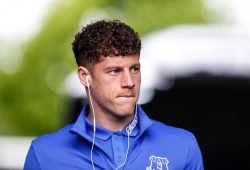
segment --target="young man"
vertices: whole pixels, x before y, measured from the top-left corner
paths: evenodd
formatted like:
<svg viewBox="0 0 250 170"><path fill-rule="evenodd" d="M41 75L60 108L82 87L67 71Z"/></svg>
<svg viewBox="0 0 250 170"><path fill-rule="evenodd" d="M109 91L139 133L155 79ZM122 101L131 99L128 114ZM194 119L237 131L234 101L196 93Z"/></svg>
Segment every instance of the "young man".
<svg viewBox="0 0 250 170"><path fill-rule="evenodd" d="M147 117L147 116L137 102L139 95L141 78L140 65L140 58L141 42L139 36L132 28L117 20L111 21L102 20L86 26L76 35L73 44L73 49L78 67L78 76L82 84L84 85L88 95L89 104L84 107L77 120L73 125L69 125L62 129L54 133L40 137L34 140L31 145L25 163L24 170L89 170L93 169L100 170L112 170L116 169L135 170L203 170L203 165L201 153L195 138L193 134L185 130L168 126Z"/></svg>

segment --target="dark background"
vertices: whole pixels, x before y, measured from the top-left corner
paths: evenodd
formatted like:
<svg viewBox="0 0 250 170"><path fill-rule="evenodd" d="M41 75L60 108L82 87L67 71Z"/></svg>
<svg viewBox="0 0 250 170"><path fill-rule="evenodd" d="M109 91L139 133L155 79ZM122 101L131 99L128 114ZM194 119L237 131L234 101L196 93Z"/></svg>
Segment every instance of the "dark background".
<svg viewBox="0 0 250 170"><path fill-rule="evenodd" d="M173 87L166 91L156 91L156 94L153 100L148 104L142 106L149 116L170 125L184 128L194 133L200 146L203 156L205 169L210 170L226 170L231 169L243 170L250 169L250 128L248 116L250 112L250 79L237 77L219 77L211 76L198 75L186 78L177 78Z"/></svg>
<svg viewBox="0 0 250 170"><path fill-rule="evenodd" d="M250 78L238 77L213 76L204 74L197 74L189 77L180 77L175 79L174 84L170 89L163 91L157 91L153 99L150 103L142 105L145 112L152 118L160 121L166 124L186 129L194 133L196 137L202 152L204 161L205 170L227 170L231 169L244 170L250 169L250 128L248 116L250 112ZM79 113L82 105L87 100L78 99L73 101L71 108L73 113ZM76 118L77 114L70 120L71 122Z"/></svg>

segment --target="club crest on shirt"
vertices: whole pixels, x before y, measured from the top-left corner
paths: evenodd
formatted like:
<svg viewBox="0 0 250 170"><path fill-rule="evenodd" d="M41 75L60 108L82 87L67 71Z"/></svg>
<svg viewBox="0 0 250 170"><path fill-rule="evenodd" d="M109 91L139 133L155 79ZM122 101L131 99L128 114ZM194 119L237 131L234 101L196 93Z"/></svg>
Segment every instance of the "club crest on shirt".
<svg viewBox="0 0 250 170"><path fill-rule="evenodd" d="M168 158L159 157L155 156L151 156L149 157L150 161L150 164L147 168L146 166L146 170L168 170L168 166L169 162L167 159Z"/></svg>

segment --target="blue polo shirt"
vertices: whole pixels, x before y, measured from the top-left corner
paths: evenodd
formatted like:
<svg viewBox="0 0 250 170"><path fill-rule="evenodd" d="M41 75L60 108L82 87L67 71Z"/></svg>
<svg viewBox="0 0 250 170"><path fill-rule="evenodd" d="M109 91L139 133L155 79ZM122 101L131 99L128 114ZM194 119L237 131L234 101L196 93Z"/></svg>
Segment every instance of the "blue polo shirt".
<svg viewBox="0 0 250 170"><path fill-rule="evenodd" d="M147 116L139 105L137 107L136 119L134 119L121 131L111 131L100 126L96 126L96 132L95 145L93 151L93 159L96 170L111 170L115 169L124 162L126 154L128 142L128 131L129 133L129 149L126 164L119 169L128 170L183 170L203 170L203 164L200 150L196 140L193 134L185 130L178 128L168 126L147 117ZM93 136L93 124L85 117L88 112L88 106L85 106L74 124L66 126L65 128L53 133L39 137L32 142L25 161L24 170L91 170L92 168L91 157L90 156Z"/></svg>

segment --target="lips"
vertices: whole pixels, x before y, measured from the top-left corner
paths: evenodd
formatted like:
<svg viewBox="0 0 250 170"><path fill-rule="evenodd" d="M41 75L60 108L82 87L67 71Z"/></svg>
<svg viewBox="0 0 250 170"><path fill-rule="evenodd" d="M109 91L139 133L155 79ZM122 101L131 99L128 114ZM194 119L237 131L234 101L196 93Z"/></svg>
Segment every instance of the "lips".
<svg viewBox="0 0 250 170"><path fill-rule="evenodd" d="M123 94L121 95L116 96L118 97L122 97L127 98L136 97L134 95L130 94Z"/></svg>
<svg viewBox="0 0 250 170"><path fill-rule="evenodd" d="M135 96L135 95L128 93L130 94L121 94L117 96L117 98L119 101L127 103L127 102L131 103L129 102L134 102Z"/></svg>

